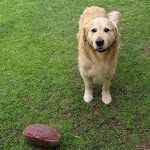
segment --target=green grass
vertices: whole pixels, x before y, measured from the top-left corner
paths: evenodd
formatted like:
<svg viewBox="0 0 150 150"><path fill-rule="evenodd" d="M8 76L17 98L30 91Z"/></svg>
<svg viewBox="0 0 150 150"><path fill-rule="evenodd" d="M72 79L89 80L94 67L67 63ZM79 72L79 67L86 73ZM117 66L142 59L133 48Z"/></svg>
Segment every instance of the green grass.
<svg viewBox="0 0 150 150"><path fill-rule="evenodd" d="M1 0L0 3L0 67L0 149L7 150L32 150L37 149L27 143L22 134L24 128L32 124L37 123L48 125L56 129L61 134L61 144L55 149L66 150L81 150L120 149L124 150L139 149L150 149L150 89L150 53L149 44L150 26L148 21L150 12L148 0L109 0L105 1L99 0L21 0ZM94 88L94 101L88 104L83 101L84 85L79 73L77 59L78 55L76 35L78 31L78 20L83 10L88 6L96 5L105 8L107 12L117 10L122 13L122 18L119 24L119 30L122 36L120 43L120 50L117 69L111 85L111 91L113 99L112 103L108 106L102 103L101 98L101 87L95 83Z"/></svg>

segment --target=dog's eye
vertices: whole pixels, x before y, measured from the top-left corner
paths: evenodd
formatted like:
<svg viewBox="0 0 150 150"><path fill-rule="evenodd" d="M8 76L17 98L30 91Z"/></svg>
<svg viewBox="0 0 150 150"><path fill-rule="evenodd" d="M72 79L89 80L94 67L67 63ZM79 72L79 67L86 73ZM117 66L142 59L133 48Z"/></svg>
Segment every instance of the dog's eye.
<svg viewBox="0 0 150 150"><path fill-rule="evenodd" d="M105 27L104 32L109 32L110 31L107 27L106 29Z"/></svg>
<svg viewBox="0 0 150 150"><path fill-rule="evenodd" d="M97 31L95 28L91 30L93 33Z"/></svg>

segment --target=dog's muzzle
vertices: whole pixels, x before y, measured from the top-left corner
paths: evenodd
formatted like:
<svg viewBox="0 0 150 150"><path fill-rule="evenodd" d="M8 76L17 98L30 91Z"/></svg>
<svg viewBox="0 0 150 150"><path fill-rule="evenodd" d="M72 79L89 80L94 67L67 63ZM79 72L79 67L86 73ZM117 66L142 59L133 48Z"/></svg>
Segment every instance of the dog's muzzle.
<svg viewBox="0 0 150 150"><path fill-rule="evenodd" d="M99 53L102 53L108 50L108 48L104 49L97 49L95 50Z"/></svg>
<svg viewBox="0 0 150 150"><path fill-rule="evenodd" d="M103 48L104 42L104 40L100 38L98 38L95 42L97 47L96 51L100 53L102 53L106 51L107 51L107 47L106 49Z"/></svg>

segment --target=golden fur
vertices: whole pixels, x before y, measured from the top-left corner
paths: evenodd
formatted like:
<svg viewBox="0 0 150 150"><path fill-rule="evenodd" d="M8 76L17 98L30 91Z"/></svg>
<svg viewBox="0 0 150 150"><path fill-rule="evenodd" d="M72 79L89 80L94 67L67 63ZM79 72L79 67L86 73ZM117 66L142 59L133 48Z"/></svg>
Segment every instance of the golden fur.
<svg viewBox="0 0 150 150"><path fill-rule="evenodd" d="M119 12L115 11L107 15L106 11L102 8L94 6L85 9L83 13L80 18L79 25L79 31L77 36L79 45L79 67L80 73L84 81L85 85L84 101L89 102L93 100L93 95L92 84L93 80L103 83L102 94L102 100L105 104L109 104L111 101L111 97L109 89L111 79L115 71L116 66L117 62L117 56L119 48L119 43L120 35L117 28L117 23L120 21L121 15Z"/></svg>

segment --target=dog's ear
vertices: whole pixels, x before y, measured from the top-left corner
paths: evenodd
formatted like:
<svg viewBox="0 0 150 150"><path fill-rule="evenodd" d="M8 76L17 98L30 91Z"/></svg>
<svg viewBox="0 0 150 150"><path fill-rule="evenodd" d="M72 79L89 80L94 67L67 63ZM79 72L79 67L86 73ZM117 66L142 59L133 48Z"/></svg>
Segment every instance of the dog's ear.
<svg viewBox="0 0 150 150"><path fill-rule="evenodd" d="M118 25L116 24L120 21L121 17L121 13L117 11L114 11L108 14L109 16L110 21L116 26Z"/></svg>
<svg viewBox="0 0 150 150"><path fill-rule="evenodd" d="M78 42L83 46L85 45L87 39L86 30L87 30L86 27L87 26L83 27L83 28L79 30L77 37L78 38Z"/></svg>
<svg viewBox="0 0 150 150"><path fill-rule="evenodd" d="M115 27L116 40L117 41L119 41L121 37L121 35L118 31L117 27Z"/></svg>
<svg viewBox="0 0 150 150"><path fill-rule="evenodd" d="M86 25L83 29L83 39L86 44L87 38L87 30Z"/></svg>

